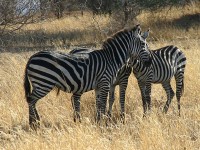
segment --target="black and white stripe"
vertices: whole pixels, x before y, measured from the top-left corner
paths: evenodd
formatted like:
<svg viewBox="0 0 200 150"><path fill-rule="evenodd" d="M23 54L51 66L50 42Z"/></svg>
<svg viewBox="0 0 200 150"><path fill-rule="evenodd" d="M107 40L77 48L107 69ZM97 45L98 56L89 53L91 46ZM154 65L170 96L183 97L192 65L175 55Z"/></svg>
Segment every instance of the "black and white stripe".
<svg viewBox="0 0 200 150"><path fill-rule="evenodd" d="M118 84L119 85L120 91L120 99L119 99L121 111L121 117L124 122L125 116L124 117L125 109L125 95L127 87L128 81L128 79L131 73L132 69L133 68L128 65L124 65L118 72L115 80L113 84L111 85L109 93L109 107L108 114L111 119L112 110L112 106L114 102L115 98L114 91L115 93L115 88ZM95 50L91 49L85 48L77 48L75 49L74 49L69 52L70 54L74 54L83 55Z"/></svg>
<svg viewBox="0 0 200 150"><path fill-rule="evenodd" d="M72 100L75 111L74 119L79 118L80 108L80 100L81 94L88 91L95 89L96 98L97 116L97 120L99 120L101 114L105 114L106 104L106 100L108 92L115 79L118 72L123 65L126 64L130 57L137 57L147 65L150 60L150 54L148 50L147 51L146 40L139 35L140 30L140 26L138 25L130 30L124 30L117 33L103 43L102 49L90 52L84 55L80 54L81 55L66 54L58 52L42 51L37 53L30 58L26 66L25 73L25 80L24 85L26 98L29 105L29 122L31 127L38 127L40 119L35 106L37 101L43 97L51 91L55 87L64 91L67 92L73 93Z"/></svg>
<svg viewBox="0 0 200 150"><path fill-rule="evenodd" d="M167 46L153 51L149 51L151 52L152 62L151 66L147 68L138 60L133 61L133 70L134 74L138 81L138 84L140 88L142 97L144 113L145 114L148 108L149 111L151 108L151 83L157 83L162 84L163 87L167 95L167 101L163 110L166 114L167 112L172 99L175 95L170 83L171 79L175 76L176 86L176 95L178 107L179 114L180 116L180 99L183 93L184 87L184 74L186 63L186 58L183 52L175 46L171 45L172 46Z"/></svg>
<svg viewBox="0 0 200 150"><path fill-rule="evenodd" d="M150 51L152 60L150 67L146 67L141 61L136 59L131 61L130 60L133 71L134 74L137 79L140 89L142 97L143 104L144 114L145 115L147 111L151 109L151 84L153 83L162 84L163 87L167 95L167 101L163 110L166 114L167 112L172 99L175 95L170 83L171 79L175 76L176 84L176 94L178 106L179 116L180 114L180 99L184 89L184 72L186 64L186 58L183 52L176 47L171 45L172 46L167 46L156 50ZM128 74L123 73L119 75L125 77L123 78L128 78L130 74L129 73L129 68L128 70ZM112 98L109 107L111 111L114 100L114 97L112 102ZM119 98L123 101L121 105L122 107L125 100L125 98ZM126 81L125 86L127 86L128 82L127 83ZM114 95L114 91L113 89L113 93Z"/></svg>

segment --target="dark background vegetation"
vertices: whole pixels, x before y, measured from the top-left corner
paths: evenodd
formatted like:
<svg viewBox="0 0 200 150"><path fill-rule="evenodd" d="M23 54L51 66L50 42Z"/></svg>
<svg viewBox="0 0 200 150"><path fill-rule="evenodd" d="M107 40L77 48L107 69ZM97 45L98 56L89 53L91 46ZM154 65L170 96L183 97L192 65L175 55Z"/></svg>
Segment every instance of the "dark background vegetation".
<svg viewBox="0 0 200 150"><path fill-rule="evenodd" d="M49 34L41 30L33 31L29 31L21 32L22 27L28 24L36 23L44 21L50 19L61 19L67 17L74 14L74 12L81 14L83 17L87 12L91 12L93 16L104 15L109 16L115 24L112 30L114 32L126 26L130 20L137 22L136 17L144 11L158 11L165 8L171 9L173 7L183 7L188 5L192 5L198 1L196 0L0 0L0 46L12 46L12 43L20 43L19 39L22 39L31 43L34 45L38 43L42 43L42 45L47 45L48 42L57 39L63 41L63 45L67 45L66 38L71 37L67 40L72 40L77 35L82 37L80 31L72 31L69 33L63 33L61 32ZM200 13L197 12L196 14L186 15L178 19L169 21L162 20L157 22L158 26L169 24L170 25L179 26L184 29L188 30L191 25L199 25L200 19ZM93 30L87 32L98 32ZM31 36L23 36L27 34Z"/></svg>

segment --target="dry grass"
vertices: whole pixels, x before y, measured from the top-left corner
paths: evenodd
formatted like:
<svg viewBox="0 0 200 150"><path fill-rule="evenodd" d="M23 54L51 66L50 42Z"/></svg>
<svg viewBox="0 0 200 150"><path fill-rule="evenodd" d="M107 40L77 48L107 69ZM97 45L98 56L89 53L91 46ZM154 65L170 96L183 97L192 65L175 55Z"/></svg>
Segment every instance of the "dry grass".
<svg viewBox="0 0 200 150"><path fill-rule="evenodd" d="M185 75L185 92L181 100L181 117L178 117L176 99L174 98L170 107L167 115L162 115L162 109L166 100L165 94L160 85L154 85L152 91L152 104L153 110L149 117L142 119L142 105L140 93L135 79L132 74L129 79L129 83L126 96L126 124L121 124L119 120L119 105L117 100L115 103L113 113L113 123L110 123L107 127L103 125L101 126L96 125L94 121L95 107L94 92L92 91L84 94L82 98L81 112L82 116L82 123L73 123L73 113L70 98L71 94L62 93L56 98L56 92L52 92L44 98L38 102L37 107L41 117L42 122L41 129L37 132L30 131L28 125L28 108L24 97L23 82L23 77L25 65L28 59L36 51L22 52L6 52L0 53L0 108L1 112L0 119L0 149L18 149L22 150L29 149L82 149L116 149L114 150L129 149L133 150L144 149L152 150L159 149L200 149L200 105L199 101L200 93L200 60L199 62L200 55L199 51L200 43L200 31L199 26L192 25L187 30L180 26L171 26L168 24L159 30L156 28L158 24L154 24L148 20L150 13L144 13L138 18L143 20L144 28L147 28L148 22L153 24L151 25L152 34L149 43L152 50L166 45L173 44L179 47L185 54L187 58L187 63ZM85 16L84 21L81 19L70 18L57 21L46 22L29 26L25 30L45 30L46 33L56 34L65 31L78 31L85 33L85 29L90 29L89 17ZM103 17L98 19L99 27L95 26L95 28L106 28L108 24L107 19ZM73 43L94 41L89 33L83 40L77 38ZM181 15L178 11L175 15L168 15L171 19L180 17ZM185 14L195 13L197 8L195 6L195 10L188 10ZM100 39L106 35L101 36L95 39L98 44ZM153 42L153 38L156 34L158 34L157 38ZM118 88L115 95L118 100ZM68 26L72 21L74 25ZM175 86L173 80L173 88Z"/></svg>

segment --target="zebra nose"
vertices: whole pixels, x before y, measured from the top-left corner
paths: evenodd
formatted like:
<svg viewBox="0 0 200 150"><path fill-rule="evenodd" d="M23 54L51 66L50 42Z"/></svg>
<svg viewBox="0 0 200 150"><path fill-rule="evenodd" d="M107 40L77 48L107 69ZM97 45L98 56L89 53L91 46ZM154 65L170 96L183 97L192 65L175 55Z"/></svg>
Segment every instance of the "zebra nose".
<svg viewBox="0 0 200 150"><path fill-rule="evenodd" d="M152 62L152 60L150 58L149 60L144 62L144 64L146 67L150 67L150 66Z"/></svg>

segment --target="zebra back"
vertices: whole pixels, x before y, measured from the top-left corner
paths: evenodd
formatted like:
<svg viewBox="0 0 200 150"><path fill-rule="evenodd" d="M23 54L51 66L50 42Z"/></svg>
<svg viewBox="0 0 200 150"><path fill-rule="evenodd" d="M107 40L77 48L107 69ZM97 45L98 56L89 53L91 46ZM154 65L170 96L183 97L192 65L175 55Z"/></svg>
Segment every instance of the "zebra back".
<svg viewBox="0 0 200 150"><path fill-rule="evenodd" d="M151 67L147 67L139 60L132 60L132 63L133 71L136 77L140 80L141 80L145 79L147 75L149 75L150 72L152 75L152 82L155 83L159 83L164 81L169 80L173 77L171 76L178 76L178 74L183 73L185 68L186 62L186 58L184 54L181 50L176 47L172 45L170 45L159 49L150 51L151 52L152 62L150 66Z"/></svg>

